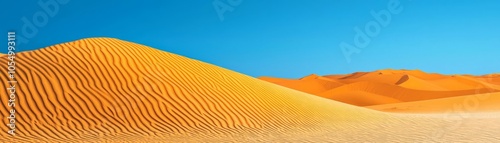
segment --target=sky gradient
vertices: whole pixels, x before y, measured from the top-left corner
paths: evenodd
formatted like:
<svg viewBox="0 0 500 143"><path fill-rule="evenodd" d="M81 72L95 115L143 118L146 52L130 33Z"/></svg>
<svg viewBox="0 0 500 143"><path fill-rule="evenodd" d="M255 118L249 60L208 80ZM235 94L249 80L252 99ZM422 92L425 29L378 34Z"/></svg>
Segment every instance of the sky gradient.
<svg viewBox="0 0 500 143"><path fill-rule="evenodd" d="M500 72L500 1L446 0L439 1L427 0L399 0L401 11L396 14L391 14L391 19L386 26L382 26L376 36L370 37L370 42L363 48L358 48L359 52L350 56L350 62L346 59L339 44L343 42L354 45L356 34L355 27L364 31L366 25L377 19L370 13L388 10L391 0L368 1L364 0L334 0L300 1L278 0L274 1L260 0L243 0L238 4L223 0L216 2L219 6L224 5L234 11L225 11L222 20L214 7L214 0L154 1L140 1L134 2L113 0L107 1L88 0L84 1L69 0L63 5L61 0L56 13L46 13L49 19L39 27L32 38L27 38L28 42L19 44L17 52L37 49L51 45L91 37L111 37L138 43L206 62L255 77L266 76L297 78L313 73L322 75L369 71L380 69L418 69L428 72L436 72L446 74L483 74ZM19 0L15 1L2 2L4 7L1 11L1 29L5 32L15 30L18 36L23 36L24 17L33 23L33 16L45 10L35 1ZM1 48L0 53L6 53L8 48ZM55 0L39 0L43 2L58 2Z"/></svg>

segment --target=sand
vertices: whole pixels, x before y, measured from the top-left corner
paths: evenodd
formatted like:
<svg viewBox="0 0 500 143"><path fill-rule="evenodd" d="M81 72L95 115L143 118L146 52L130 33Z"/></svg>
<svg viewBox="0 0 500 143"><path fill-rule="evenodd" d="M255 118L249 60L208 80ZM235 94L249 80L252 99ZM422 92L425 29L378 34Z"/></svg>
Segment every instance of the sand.
<svg viewBox="0 0 500 143"><path fill-rule="evenodd" d="M334 75L318 76L315 78L328 78L333 80L329 82L342 83L337 86L326 89L321 84L299 83L300 79L282 79L282 82L275 82L268 80L270 77L260 79L293 89L303 91L302 89L313 89L323 87L322 89L315 92L305 92L322 97L358 106L369 106L389 104L401 102L407 102L429 100L443 98L481 94L500 92L500 85L495 81L498 77L493 74L480 76L464 75L443 75L435 73L428 73L418 70L396 70L389 69L385 70L379 70L371 72L360 72L344 75ZM295 86L289 86L290 83L295 83Z"/></svg>
<svg viewBox="0 0 500 143"><path fill-rule="evenodd" d="M468 113L483 112L495 112L500 111L500 93L490 93L469 95L463 96L444 98L427 100L421 101L407 102L391 104L387 104L371 106L367 106L367 108L389 112L412 113L445 113L450 112L456 110L460 110L460 112Z"/></svg>
<svg viewBox="0 0 500 143"><path fill-rule="evenodd" d="M311 75L305 77L298 80L286 79L281 78L265 77L259 77L259 80L260 79L277 84L283 86L297 90L312 94L318 94L326 91L330 89L338 87L343 85L345 84L324 77L320 77L315 75Z"/></svg>
<svg viewBox="0 0 500 143"><path fill-rule="evenodd" d="M448 118L459 114L412 114L388 113L348 104L271 83L196 60L133 43L111 38L89 38L52 46L34 51L17 53L18 102L16 107L17 119L17 129L16 136L7 135L7 126L0 126L0 142L500 142L500 114L493 112L478 112L466 118ZM312 88L314 91L328 87L333 88L357 88L347 83L326 80L316 77L301 80L332 84L321 88ZM8 106L0 106L0 115L5 125L8 112ZM7 92L2 90L0 99L4 104L7 99ZM0 70L0 80L6 81L6 70ZM7 64L7 59L1 56L0 64ZM6 87L5 82L1 82L0 86ZM383 94L377 94L382 96L391 97Z"/></svg>

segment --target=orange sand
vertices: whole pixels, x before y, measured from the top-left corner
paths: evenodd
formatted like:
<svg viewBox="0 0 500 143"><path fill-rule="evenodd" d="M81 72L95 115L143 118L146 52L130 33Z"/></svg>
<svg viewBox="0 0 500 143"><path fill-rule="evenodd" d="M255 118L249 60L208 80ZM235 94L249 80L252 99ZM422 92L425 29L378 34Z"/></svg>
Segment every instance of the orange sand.
<svg viewBox="0 0 500 143"><path fill-rule="evenodd" d="M305 92L327 98L358 106L369 106L380 105L403 102L419 101L462 96L468 96L478 94L500 92L500 84L497 83L498 76L494 75L475 76L469 75L442 75L434 73L429 74L418 70L387 70L380 70L372 72L358 72L346 75L336 75L318 76L315 78L328 78L333 80L329 82L343 83L343 85L333 87L325 89L326 86L318 83L314 84L301 82L297 83L302 80L284 79L280 82L269 81L269 77L260 79L301 91L306 91L304 89L316 89L322 86L321 90L316 90L316 92ZM289 86L290 83L294 83L294 86ZM435 109L440 111L445 109ZM383 110L387 112L392 110ZM432 106L437 108L437 106Z"/></svg>
<svg viewBox="0 0 500 143"><path fill-rule="evenodd" d="M436 115L419 115L386 113L334 101L260 80L209 64L177 55L161 51L141 45L110 38L90 38L17 54L17 78L18 82L16 111L17 117L16 136L8 136L6 126L9 107L4 104L0 107L0 113L3 123L0 127L0 142L235 142L407 142L424 141L447 142L499 142L500 117L499 113L481 113L462 121L469 121L457 128L455 122ZM403 92L411 90L386 83L373 83L343 82L335 78L323 78L312 76L293 84L314 83L319 86L306 90L328 92L330 88L349 89L367 89L358 93L368 92L395 102L420 99L385 94L384 90L371 89L383 85L387 89L395 89ZM5 104L8 99L5 90L1 90L0 100ZM6 70L0 70L0 80L7 81ZM7 59L3 55L0 59L0 64L7 65ZM389 103L380 101L371 102L365 101L370 104ZM424 95L425 99L440 95ZM5 82L0 82L0 86L6 87ZM427 93L427 91L412 91L418 93ZM469 93L465 90L456 93ZM278 83L285 80L277 79Z"/></svg>
<svg viewBox="0 0 500 143"><path fill-rule="evenodd" d="M318 94L326 91L333 88L338 87L345 84L323 77L322 77L315 75L311 75L298 80L282 79L283 78L262 77L259 78L276 84L277 84L290 88L294 89L308 93L314 94Z"/></svg>
<svg viewBox="0 0 500 143"><path fill-rule="evenodd" d="M454 97L435 99L428 100L422 101L408 102L392 104L388 104L371 106L367 106L367 108L389 112L412 113L437 113L460 112L466 113L483 112L491 112L500 111L500 106L498 105L500 102L500 93L491 93L470 95Z"/></svg>

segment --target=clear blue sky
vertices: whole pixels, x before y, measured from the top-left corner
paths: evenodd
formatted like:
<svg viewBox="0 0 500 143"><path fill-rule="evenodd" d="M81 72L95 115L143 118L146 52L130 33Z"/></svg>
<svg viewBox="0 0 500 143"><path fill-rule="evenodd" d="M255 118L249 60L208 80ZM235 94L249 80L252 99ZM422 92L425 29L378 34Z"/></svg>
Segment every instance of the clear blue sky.
<svg viewBox="0 0 500 143"><path fill-rule="evenodd" d="M48 17L47 23L37 28L38 32L26 43L19 45L18 50L22 51L31 50L59 43L90 37L112 37L139 43L170 52L207 62L255 77L266 76L297 78L311 73L324 74L346 73L390 68L397 69L419 69L429 72L436 72L448 74L482 74L500 72L500 1L446 0L400 0L400 13L391 15L391 20L386 27L382 26L376 36L370 37L370 43L358 53L352 54L348 63L339 45L343 42L353 45L356 36L355 27L364 30L366 24L376 20L371 11L379 12L388 9L389 0L318 0L314 1L282 0L244 0L240 3L230 3L226 0L220 0L219 6L225 4L234 10L224 12L222 21L213 5L214 0L188 0L176 1L166 0L148 1L90 0L70 0L64 5L62 0L58 12ZM2 21L0 27L5 33L9 30L16 30L19 36L23 36L23 16L33 22L32 18L44 9L35 1L29 0L2 1L1 17ZM5 53L8 48L1 48L0 52Z"/></svg>

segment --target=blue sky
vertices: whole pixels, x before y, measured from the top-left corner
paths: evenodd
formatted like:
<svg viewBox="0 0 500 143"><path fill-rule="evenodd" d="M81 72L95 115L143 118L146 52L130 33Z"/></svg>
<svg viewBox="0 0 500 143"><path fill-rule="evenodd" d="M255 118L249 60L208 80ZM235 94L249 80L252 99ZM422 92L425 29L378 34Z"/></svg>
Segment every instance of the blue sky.
<svg viewBox="0 0 500 143"><path fill-rule="evenodd" d="M381 26L375 36L369 36L370 41L365 48L354 47L360 51L351 55L348 61L339 44L343 42L355 46L356 27L365 32L366 25L377 21L371 12L377 13L391 9L389 5L398 1L384 0L371 1L365 0L318 0L314 1L266 0L242 0L240 4L235 0L217 0L219 5L224 5L234 11L225 11L222 21L213 4L215 0L151 1L122 1L114 0L104 1L90 0L82 1L70 0L66 3L62 0L58 3L59 10L50 16L36 1L27 0L3 1L1 15L2 22L0 26L3 31L16 30L18 37L23 35L23 17L32 22L34 15L48 14L46 23L39 27L35 26L38 32L25 43L20 44L17 52L36 49L59 43L90 37L112 37L143 44L159 49L210 63L255 77L266 76L297 78L313 73L322 75L391 68L396 69L419 69L429 72L435 72L447 74L482 74L500 72L500 1L446 0L399 0L400 13L390 13L391 19L386 26ZM43 2L58 2L57 0L39 0ZM5 53L8 48L1 48L0 52Z"/></svg>

